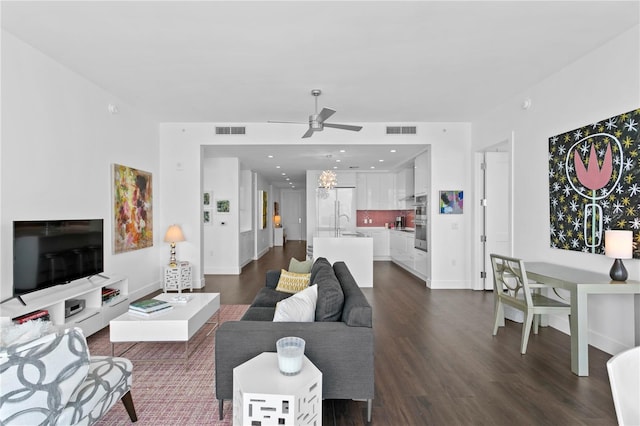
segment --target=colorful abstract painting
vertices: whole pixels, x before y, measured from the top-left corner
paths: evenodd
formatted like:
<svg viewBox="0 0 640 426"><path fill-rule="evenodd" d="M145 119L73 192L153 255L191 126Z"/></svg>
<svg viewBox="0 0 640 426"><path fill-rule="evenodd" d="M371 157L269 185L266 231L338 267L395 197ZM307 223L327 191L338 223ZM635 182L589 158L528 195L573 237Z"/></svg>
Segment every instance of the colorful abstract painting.
<svg viewBox="0 0 640 426"><path fill-rule="evenodd" d="M639 131L640 109L632 111L602 120L549 138L550 245L554 248L593 253L604 254L604 231L609 230L633 230L635 243L640 242L640 168L638 164L640 149L640 135ZM640 251L636 250L633 257L640 258Z"/></svg>
<svg viewBox="0 0 640 426"><path fill-rule="evenodd" d="M463 191L458 190L454 191L447 190L449 191L440 191L439 210L441 214L463 214Z"/></svg>
<svg viewBox="0 0 640 426"><path fill-rule="evenodd" d="M113 240L114 253L121 253L153 246L152 188L152 177L151 173L120 165L114 163L113 168L114 225Z"/></svg>

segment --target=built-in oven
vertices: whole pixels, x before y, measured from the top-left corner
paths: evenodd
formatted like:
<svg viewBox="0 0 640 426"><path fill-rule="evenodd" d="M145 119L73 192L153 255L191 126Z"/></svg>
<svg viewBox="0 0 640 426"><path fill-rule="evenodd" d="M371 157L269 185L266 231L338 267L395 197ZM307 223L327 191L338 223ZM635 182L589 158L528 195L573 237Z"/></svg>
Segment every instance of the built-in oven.
<svg viewBox="0 0 640 426"><path fill-rule="evenodd" d="M416 196L414 206L415 214L414 222L415 236L415 242L414 247L419 250L428 251L427 248L427 200L426 196Z"/></svg>

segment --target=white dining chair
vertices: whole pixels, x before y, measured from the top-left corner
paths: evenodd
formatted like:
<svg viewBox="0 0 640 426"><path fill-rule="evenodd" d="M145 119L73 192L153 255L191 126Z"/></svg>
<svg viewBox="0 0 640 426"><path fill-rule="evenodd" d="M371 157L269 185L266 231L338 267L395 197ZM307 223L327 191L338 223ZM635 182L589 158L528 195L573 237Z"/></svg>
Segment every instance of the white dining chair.
<svg viewBox="0 0 640 426"><path fill-rule="evenodd" d="M607 363L607 367L617 419L619 425L640 425L640 346L638 346L624 351L612 357Z"/></svg>
<svg viewBox="0 0 640 426"><path fill-rule="evenodd" d="M534 325L534 334L537 334L540 315L545 314L563 314L570 315L571 311L570 306L558 300L541 295L540 290L544 285L529 283L527 276L524 262L520 259L496 254L490 254L494 278L495 312L493 335L497 334L499 326L504 323L504 304L524 312L524 318L522 332L521 353L525 355L532 324Z"/></svg>

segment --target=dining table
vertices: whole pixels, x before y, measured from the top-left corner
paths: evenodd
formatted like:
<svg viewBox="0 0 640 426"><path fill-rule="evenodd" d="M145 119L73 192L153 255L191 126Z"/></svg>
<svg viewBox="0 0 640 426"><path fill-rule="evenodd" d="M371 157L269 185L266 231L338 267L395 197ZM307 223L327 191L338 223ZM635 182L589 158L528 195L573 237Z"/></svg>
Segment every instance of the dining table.
<svg viewBox="0 0 640 426"><path fill-rule="evenodd" d="M571 371L578 376L589 376L588 347L588 307L589 295L598 294L625 294L634 295L634 332L635 346L640 346L640 281L631 280L623 281L614 281L606 274L595 272L573 267L544 262L528 261L525 264L528 279L556 288L561 288L569 291L571 311L570 321L571 353Z"/></svg>

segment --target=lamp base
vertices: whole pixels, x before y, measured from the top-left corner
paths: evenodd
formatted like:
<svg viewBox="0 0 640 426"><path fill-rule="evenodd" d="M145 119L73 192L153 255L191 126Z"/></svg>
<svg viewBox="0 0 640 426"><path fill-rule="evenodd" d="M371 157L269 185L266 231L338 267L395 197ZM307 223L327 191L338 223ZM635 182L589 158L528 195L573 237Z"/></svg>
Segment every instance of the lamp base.
<svg viewBox="0 0 640 426"><path fill-rule="evenodd" d="M610 276L612 280L617 281L625 281L628 277L628 273L621 259L615 259L610 271Z"/></svg>

